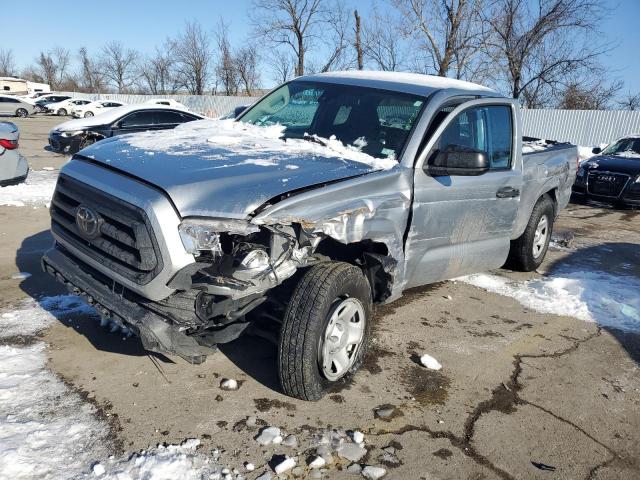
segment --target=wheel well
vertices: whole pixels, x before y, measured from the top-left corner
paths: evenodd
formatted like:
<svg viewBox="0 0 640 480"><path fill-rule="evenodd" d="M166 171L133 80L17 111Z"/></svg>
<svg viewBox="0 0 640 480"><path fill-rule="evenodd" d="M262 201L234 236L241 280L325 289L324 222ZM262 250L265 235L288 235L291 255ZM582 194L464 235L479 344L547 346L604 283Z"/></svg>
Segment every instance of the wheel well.
<svg viewBox="0 0 640 480"><path fill-rule="evenodd" d="M552 201L554 208L554 217L557 216L558 211L557 213L558 197L557 199L558 192L557 188L548 191L541 195L539 200L546 196Z"/></svg>
<svg viewBox="0 0 640 480"><path fill-rule="evenodd" d="M336 261L350 263L359 267L367 277L372 290L372 297L374 302L381 302L390 296L396 269L397 261L389 256L388 248L384 243L367 240L346 244L341 243L327 236L318 245L315 252Z"/></svg>

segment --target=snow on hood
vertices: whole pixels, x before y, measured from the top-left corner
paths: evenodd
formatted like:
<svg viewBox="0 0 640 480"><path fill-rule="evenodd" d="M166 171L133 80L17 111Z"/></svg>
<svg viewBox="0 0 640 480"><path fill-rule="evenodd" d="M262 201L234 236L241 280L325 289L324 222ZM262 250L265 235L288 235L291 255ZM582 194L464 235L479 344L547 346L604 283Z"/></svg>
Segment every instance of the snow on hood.
<svg viewBox="0 0 640 480"><path fill-rule="evenodd" d="M229 218L245 218L261 205L271 199L292 191L388 169L399 165L395 159L376 159L360 151L354 146L346 146L335 139L322 140L325 145L299 139L283 141L281 137L284 126L260 127L228 120L205 120L186 123L173 130L126 135L101 141L81 151L80 155L122 171L155 185L167 193L182 216L205 216Z"/></svg>
<svg viewBox="0 0 640 480"><path fill-rule="evenodd" d="M230 154L245 154L249 149L255 160L249 162L257 165L272 166L282 159L288 158L292 155L309 155L330 158L336 157L363 163L376 169L389 169L398 164L395 159L378 159L360 151L358 146L347 146L333 137L329 139L317 139L325 145L302 139L294 139L282 140L285 127L281 125L263 127L235 121L231 119L209 119L182 124L168 133L147 132L127 137L126 142L133 147L153 151L162 151L172 155L185 155L193 153L205 153L210 160L225 159ZM211 147L219 147L216 151L212 151Z"/></svg>

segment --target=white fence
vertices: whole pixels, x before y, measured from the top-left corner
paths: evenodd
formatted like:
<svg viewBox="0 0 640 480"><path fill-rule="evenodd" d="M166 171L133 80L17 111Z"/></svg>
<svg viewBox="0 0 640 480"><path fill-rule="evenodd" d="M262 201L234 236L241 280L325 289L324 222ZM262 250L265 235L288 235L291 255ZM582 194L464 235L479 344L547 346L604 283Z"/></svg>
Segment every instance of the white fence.
<svg viewBox="0 0 640 480"><path fill-rule="evenodd" d="M578 110L543 110L534 109L522 111L525 136L529 136L568 142L585 146L592 146L608 143L620 137L633 133L640 133L640 111L600 111ZM122 94L93 94L61 92L79 98L85 98L90 100L109 99L129 104L143 103L152 98L167 98L174 99L182 103L194 112L213 117L222 115L231 112L235 107L252 104L258 97L195 95L144 95Z"/></svg>
<svg viewBox="0 0 640 480"><path fill-rule="evenodd" d="M570 142L574 144L586 146L593 146L610 143L620 137L634 133L640 133L640 111L572 110L523 110L522 114L524 127L524 135L529 136Z"/></svg>

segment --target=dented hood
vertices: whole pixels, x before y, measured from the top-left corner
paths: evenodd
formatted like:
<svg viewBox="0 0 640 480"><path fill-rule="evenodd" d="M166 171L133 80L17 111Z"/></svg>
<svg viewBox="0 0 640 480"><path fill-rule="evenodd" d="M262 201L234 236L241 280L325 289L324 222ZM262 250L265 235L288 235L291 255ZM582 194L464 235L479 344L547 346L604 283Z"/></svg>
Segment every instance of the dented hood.
<svg viewBox="0 0 640 480"><path fill-rule="evenodd" d="M257 208L273 198L291 191L361 175L382 169L379 165L343 158L338 154L320 153L299 148L266 149L259 145L242 145L222 146L203 140L198 142L160 148L162 135L155 135L158 142L154 143L152 135L146 134L145 141L136 141L130 135L101 141L81 151L79 155L143 180L156 186L167 193L182 217L199 216L233 218L245 218Z"/></svg>

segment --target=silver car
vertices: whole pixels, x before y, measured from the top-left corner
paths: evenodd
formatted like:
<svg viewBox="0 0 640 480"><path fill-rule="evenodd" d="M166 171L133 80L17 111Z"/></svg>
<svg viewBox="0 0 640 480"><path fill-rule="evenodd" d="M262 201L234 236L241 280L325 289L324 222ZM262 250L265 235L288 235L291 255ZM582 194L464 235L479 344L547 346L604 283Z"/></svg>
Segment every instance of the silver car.
<svg viewBox="0 0 640 480"><path fill-rule="evenodd" d="M17 126L11 122L0 122L0 187L19 183L26 179L29 169L27 160L18 152L19 140L19 131Z"/></svg>
<svg viewBox="0 0 640 480"><path fill-rule="evenodd" d="M35 108L32 104L28 103L17 97L8 95L0 95L0 115L6 115L24 118L31 114L35 113Z"/></svg>

